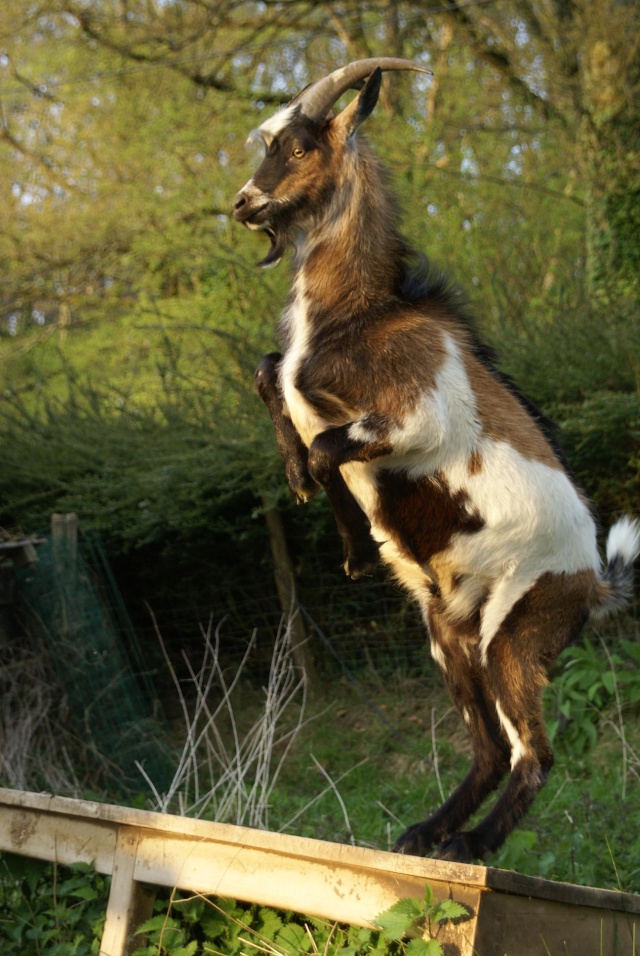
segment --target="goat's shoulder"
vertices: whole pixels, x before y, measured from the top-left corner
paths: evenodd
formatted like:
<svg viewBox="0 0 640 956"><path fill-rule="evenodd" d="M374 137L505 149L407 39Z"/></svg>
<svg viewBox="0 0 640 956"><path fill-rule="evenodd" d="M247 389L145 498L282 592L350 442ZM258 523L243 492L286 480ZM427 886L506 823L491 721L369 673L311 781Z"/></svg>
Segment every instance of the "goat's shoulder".
<svg viewBox="0 0 640 956"><path fill-rule="evenodd" d="M433 267L426 258L420 258L406 274L404 288L405 297L422 311L429 325L437 324L457 352L464 368L465 377L473 394L484 434L495 440L509 443L527 458L540 461L553 468L569 468L558 443L556 426L517 386L511 378L498 368L496 352L480 339L473 313L464 297L452 284L446 276Z"/></svg>

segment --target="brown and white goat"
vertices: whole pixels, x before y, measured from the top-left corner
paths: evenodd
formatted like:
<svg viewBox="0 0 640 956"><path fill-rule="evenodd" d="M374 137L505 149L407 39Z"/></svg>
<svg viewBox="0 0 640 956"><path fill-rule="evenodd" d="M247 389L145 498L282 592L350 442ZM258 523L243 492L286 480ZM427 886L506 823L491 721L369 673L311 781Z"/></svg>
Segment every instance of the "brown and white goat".
<svg viewBox="0 0 640 956"><path fill-rule="evenodd" d="M355 578L381 559L419 602L429 633L432 652L473 741L474 759L466 779L433 815L405 831L396 844L397 851L423 855L435 848L439 858L466 862L496 850L532 804L554 761L541 710L541 692L550 666L565 645L578 636L589 616L617 608L630 596L634 560L640 551L640 527L625 517L608 532L606 567L601 564L590 506L570 478L544 418L492 365L491 355L476 338L459 299L403 240L385 171L356 131L377 103L383 69L423 69L407 61L385 58L355 62L310 86L257 130L267 150L263 163L235 198L234 219L270 236L270 250L261 265L275 265L289 244L293 247L293 288L281 321L282 354L267 355L256 372L257 385L273 419L290 486L301 502L323 488L329 497L345 547L345 571ZM468 832L459 829L510 770L504 793L485 819ZM335 118L331 108L349 87L361 91Z"/></svg>

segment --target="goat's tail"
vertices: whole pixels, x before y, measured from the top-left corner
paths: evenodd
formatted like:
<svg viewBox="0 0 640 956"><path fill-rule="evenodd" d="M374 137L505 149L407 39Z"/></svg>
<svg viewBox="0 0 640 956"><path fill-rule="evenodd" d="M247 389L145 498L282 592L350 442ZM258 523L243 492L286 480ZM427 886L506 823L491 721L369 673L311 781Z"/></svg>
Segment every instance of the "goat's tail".
<svg viewBox="0 0 640 956"><path fill-rule="evenodd" d="M640 522L628 517L624 517L611 527L607 538L606 551L607 563L599 579L596 598L591 608L591 612L594 616L599 617L615 612L625 606L631 599L633 591L634 563L640 552Z"/></svg>

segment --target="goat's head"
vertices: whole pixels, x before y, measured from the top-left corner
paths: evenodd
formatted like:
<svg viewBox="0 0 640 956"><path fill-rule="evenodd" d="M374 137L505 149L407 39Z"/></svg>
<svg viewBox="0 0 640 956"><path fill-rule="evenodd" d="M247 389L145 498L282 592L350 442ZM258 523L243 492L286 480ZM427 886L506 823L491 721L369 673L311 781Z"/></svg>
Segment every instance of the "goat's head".
<svg viewBox="0 0 640 956"><path fill-rule="evenodd" d="M407 60L391 58L375 58L356 61L308 86L287 105L253 132L250 138L259 138L265 146L265 157L255 174L235 197L233 217L251 229L267 232L271 243L268 255L258 264L264 267L277 264L296 231L321 218L335 190L341 161L358 126L370 115L378 99L383 70L414 70L430 74L427 68ZM352 88L360 91L358 96L334 118L332 108L343 93Z"/></svg>

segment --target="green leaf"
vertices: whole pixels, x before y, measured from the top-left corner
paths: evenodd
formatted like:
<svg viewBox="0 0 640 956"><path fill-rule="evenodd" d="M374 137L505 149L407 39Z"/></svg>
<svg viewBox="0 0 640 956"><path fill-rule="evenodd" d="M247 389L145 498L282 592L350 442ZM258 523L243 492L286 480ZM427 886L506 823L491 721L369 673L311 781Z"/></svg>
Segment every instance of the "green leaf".
<svg viewBox="0 0 640 956"><path fill-rule="evenodd" d="M193 940L186 945L180 947L176 949L171 949L171 956L195 956L197 949L198 944L196 940Z"/></svg>
<svg viewBox="0 0 640 956"><path fill-rule="evenodd" d="M441 944L436 940L432 939L428 940L418 939L414 939L407 944L405 952L407 956L443 956L443 950Z"/></svg>
<svg viewBox="0 0 640 956"><path fill-rule="evenodd" d="M278 933L275 942L280 946L291 951L293 953L307 952L311 945L311 941L305 929L297 923L291 922L284 926Z"/></svg>
<svg viewBox="0 0 640 956"><path fill-rule="evenodd" d="M214 912L203 917L201 921L200 925L205 936L207 942L212 942L224 934L229 924L227 917L218 913Z"/></svg>
<svg viewBox="0 0 640 956"><path fill-rule="evenodd" d="M182 946L185 941L184 933L178 920L172 917L167 917L166 914L158 914L144 923L136 930L136 934L145 933L149 934L153 942L157 944L161 941L163 950L173 950L173 948Z"/></svg>
<svg viewBox="0 0 640 956"><path fill-rule="evenodd" d="M424 894L426 910L430 910L435 904L435 899L432 887L428 882L425 885L425 894Z"/></svg>
<svg viewBox="0 0 640 956"><path fill-rule="evenodd" d="M584 727L585 732L589 742L589 746L595 746L597 739L597 730L594 724L590 723L586 723Z"/></svg>
<svg viewBox="0 0 640 956"><path fill-rule="evenodd" d="M614 694L615 684L615 677L612 671L604 671L601 676L602 683L609 693L610 694Z"/></svg>
<svg viewBox="0 0 640 956"><path fill-rule="evenodd" d="M461 917L465 917L469 918L469 914L467 908L460 904L450 899L446 899L436 905L429 914L431 922L440 922L446 919L456 919Z"/></svg>
<svg viewBox="0 0 640 956"><path fill-rule="evenodd" d="M275 940L277 933L281 930L283 925L282 920L275 910L267 907L262 907L259 912L260 923L259 924L259 932L265 938L272 941Z"/></svg>
<svg viewBox="0 0 640 956"><path fill-rule="evenodd" d="M183 899L175 900L173 906L180 915L184 922L191 924L200 923L206 902L204 897L196 896Z"/></svg>
<svg viewBox="0 0 640 956"><path fill-rule="evenodd" d="M34 893L38 883L44 878L48 865L46 862L8 853L4 853L2 861L4 867L9 870L12 879L25 883L31 892Z"/></svg>
<svg viewBox="0 0 640 956"><path fill-rule="evenodd" d="M83 900L88 901L97 899L99 895L96 889L93 885L80 886L70 894Z"/></svg>
<svg viewBox="0 0 640 956"><path fill-rule="evenodd" d="M385 939L390 940L399 940L424 913L420 901L415 899L406 898L397 902L377 917L375 921Z"/></svg>

